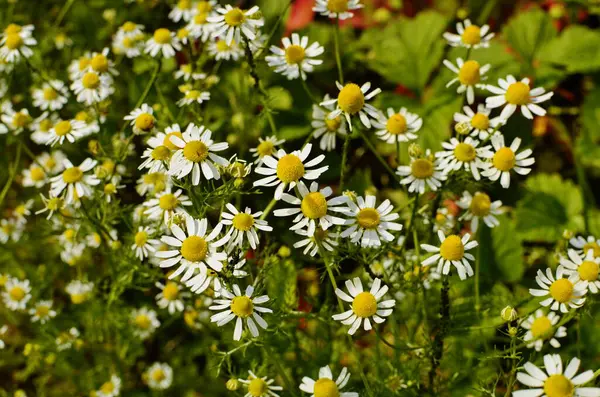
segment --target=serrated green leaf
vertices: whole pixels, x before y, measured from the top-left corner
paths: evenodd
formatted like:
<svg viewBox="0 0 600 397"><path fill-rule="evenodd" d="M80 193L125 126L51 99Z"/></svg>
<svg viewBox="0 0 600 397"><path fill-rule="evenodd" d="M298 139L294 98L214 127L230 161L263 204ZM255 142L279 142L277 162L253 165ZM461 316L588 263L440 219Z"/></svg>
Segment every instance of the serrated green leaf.
<svg viewBox="0 0 600 397"><path fill-rule="evenodd" d="M540 52L539 59L546 62L562 67L569 73L588 73L596 71L600 69L600 53L597 48L600 48L600 32L578 25L571 25L564 30L561 35L548 42Z"/></svg>
<svg viewBox="0 0 600 397"><path fill-rule="evenodd" d="M531 65L539 52L548 42L557 36L557 32L549 15L537 7L531 10L523 13L518 13L505 27L503 31L504 36L511 46L518 54L521 58Z"/></svg>

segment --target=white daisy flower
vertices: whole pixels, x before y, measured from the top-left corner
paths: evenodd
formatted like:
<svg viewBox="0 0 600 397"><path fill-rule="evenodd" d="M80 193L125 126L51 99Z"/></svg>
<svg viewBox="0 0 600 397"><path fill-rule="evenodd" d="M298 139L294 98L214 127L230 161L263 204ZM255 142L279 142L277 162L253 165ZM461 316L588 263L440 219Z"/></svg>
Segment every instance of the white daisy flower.
<svg viewBox="0 0 600 397"><path fill-rule="evenodd" d="M283 74L290 80L300 78L306 81L306 73L312 73L315 66L321 65L323 61L315 58L324 53L324 48L317 41L308 46L309 36L300 37L298 33L292 33L291 38L285 37L282 39L283 49L272 45L269 50L274 54L264 57L269 67L273 67L275 72Z"/></svg>
<svg viewBox="0 0 600 397"><path fill-rule="evenodd" d="M101 75L107 75L110 77L115 76L119 74L118 70L116 69L113 61L108 59L108 55L110 51L106 46L101 53L92 52L89 64L86 70L95 72Z"/></svg>
<svg viewBox="0 0 600 397"><path fill-rule="evenodd" d="M9 63L16 63L20 61L21 55L25 58L29 58L33 55L33 51L30 47L35 46L38 42L32 37L33 25L20 26L11 23L5 30L0 41L0 59L4 60Z"/></svg>
<svg viewBox="0 0 600 397"><path fill-rule="evenodd" d="M565 326L560 326L554 329L561 317L554 312L550 312L546 315L542 309L538 309L535 313L529 316L526 320L521 323L522 327L527 330L523 338L524 342L528 342L527 347L532 348L539 352L542 348L545 341L548 341L552 347L557 348L561 346L557 338L564 338L567 334L567 330Z"/></svg>
<svg viewBox="0 0 600 397"><path fill-rule="evenodd" d="M62 193L66 189L66 194L64 198L67 204L73 203L83 197L90 196L93 194L92 186L98 185L101 181L92 173L88 173L96 166L97 161L87 158L79 166L75 166L67 159L63 159L63 165L65 169L62 173L50 179L51 184L50 194L54 197L60 197Z"/></svg>
<svg viewBox="0 0 600 397"><path fill-rule="evenodd" d="M259 219L263 212L261 211L253 213L249 207L246 207L244 212L238 211L230 202L225 205L230 212L225 211L221 213L222 219L220 224L230 227L223 238L219 240L221 244L227 243L227 251L230 252L232 248L237 247L241 248L244 243L244 239L247 239L253 250L258 246L259 240L257 230L270 232L274 229L268 225L267 221Z"/></svg>
<svg viewBox="0 0 600 397"><path fill-rule="evenodd" d="M31 288L29 280L20 280L11 277L6 282L4 286L4 292L2 292L2 296L4 304L7 308L13 311L24 310L31 297Z"/></svg>
<svg viewBox="0 0 600 397"><path fill-rule="evenodd" d="M208 47L209 54L214 57L217 61L221 60L225 60L227 61L231 60L236 61L244 56L244 50L236 43L229 44L222 38L217 40L213 40Z"/></svg>
<svg viewBox="0 0 600 397"><path fill-rule="evenodd" d="M238 381L246 386L247 392L243 397L280 397L275 391L280 391L284 389L279 386L273 386L274 379L269 379L266 377L260 377L256 376L253 372L249 370L248 372L249 374L248 379L238 379Z"/></svg>
<svg viewBox="0 0 600 397"><path fill-rule="evenodd" d="M213 289L214 297L219 297L222 286L218 273L211 269L207 269L206 273L200 273L190 279L186 282L186 286L190 288L190 291L197 294L201 294L203 292L210 286L211 282L213 283ZM248 273L241 268L246 264L246 259L238 260L238 258L228 257L223 272L227 273L236 278L243 278L248 276Z"/></svg>
<svg viewBox="0 0 600 397"><path fill-rule="evenodd" d="M172 181L166 172L162 172L148 173L141 176L137 181L136 190L140 196L144 196L147 194L157 195L166 190L172 188Z"/></svg>
<svg viewBox="0 0 600 397"><path fill-rule="evenodd" d="M321 138L319 146L323 151L331 151L336 149L336 140L337 134L345 138L348 134L346 124L343 122L341 114L333 118L329 118L330 113L336 108L332 103L326 106L321 106L313 104L312 119L311 125L314 129L313 136L316 139ZM328 102L331 98L326 94L323 100L324 102Z"/></svg>
<svg viewBox="0 0 600 397"><path fill-rule="evenodd" d="M87 128L86 124L82 121L76 120L62 120L57 122L49 131L48 138L45 143L46 145L53 146L58 143L58 144L62 145L66 139L71 143L85 135Z"/></svg>
<svg viewBox="0 0 600 397"><path fill-rule="evenodd" d="M160 322L157 317L157 313L153 310L144 307L142 308L133 310L131 313L130 320L133 327L133 334L142 340L146 339L160 326Z"/></svg>
<svg viewBox="0 0 600 397"><path fill-rule="evenodd" d="M599 270L600 262L600 257L595 257L594 251L591 247L585 254L579 254L576 250L570 249L567 252L568 258L561 256L559 268L562 268L563 272L568 275L574 275L580 280L587 281L589 291L594 294L598 293L600 290Z"/></svg>
<svg viewBox="0 0 600 397"><path fill-rule="evenodd" d="M153 390L164 390L168 389L171 385L173 380L173 371L171 367L166 363L154 362L148 369L145 374L149 388Z"/></svg>
<svg viewBox="0 0 600 397"><path fill-rule="evenodd" d="M228 166L228 161L224 158L213 153L225 150L230 146L226 142L216 143L211 139L212 132L203 126L196 126L190 123L183 134L181 138L175 135L170 137L170 141L179 149L172 156L169 166L169 174L179 179L191 174L191 181L194 186L199 185L201 174L208 180L213 179L220 180L220 173L216 165L224 166Z"/></svg>
<svg viewBox="0 0 600 397"><path fill-rule="evenodd" d="M523 115L529 119L533 119L532 113L539 116L544 116L547 112L537 104L547 101L553 96L553 92L545 92L544 88L540 87L532 89L529 87L530 80L524 77L521 81L517 81L512 75L508 75L505 79L499 79L498 82L499 87L488 85L487 88L490 92L497 95L486 98L486 106L492 109L506 105L503 109L500 115L501 119L506 120L512 115L519 106Z"/></svg>
<svg viewBox="0 0 600 397"><path fill-rule="evenodd" d="M338 243L339 234L332 231L332 229L324 230L319 227L317 227L313 235L309 235L307 230L304 229L296 230L296 233L304 238L294 243L293 248L300 248L304 247L303 254L313 257L319 252L319 245L329 252L333 252Z"/></svg>
<svg viewBox="0 0 600 397"><path fill-rule="evenodd" d="M181 283L189 280L196 272L203 273L207 273L207 266L218 272L222 270L223 266L223 262L227 260L227 254L223 252L217 252L217 248L223 245L224 241L213 241L217 238L223 226L219 223L211 232L207 234L208 222L206 218L199 220L195 219L188 215L185 217L187 234L177 224L172 224L170 228L173 236L162 236L161 241L171 247L175 247L175 249L164 250L155 252L155 256L163 259L160 263L160 267L165 268L169 268L179 264L175 272L169 275L169 279L175 278L182 274Z"/></svg>
<svg viewBox="0 0 600 397"><path fill-rule="evenodd" d="M352 11L362 8L363 6L360 2L360 0L316 0L316 4L313 8L313 11L319 13L323 16L325 16L333 19L334 18L341 20L352 18L354 14Z"/></svg>
<svg viewBox="0 0 600 397"><path fill-rule="evenodd" d="M13 110L12 105L5 108L3 113L0 119L5 125L7 127L16 135L20 134L24 129L29 128L33 120L29 113L28 109L24 108L18 111Z"/></svg>
<svg viewBox="0 0 600 397"><path fill-rule="evenodd" d="M194 63L188 63L186 64L181 64L178 70L174 72L174 76L177 80L181 78L185 81L193 80L192 81L205 79L208 76L204 73L195 73L193 69L194 69Z"/></svg>
<svg viewBox="0 0 600 397"><path fill-rule="evenodd" d="M100 389L96 393L96 397L117 397L120 393L121 383L121 379L115 375L111 375L110 380L101 385Z"/></svg>
<svg viewBox="0 0 600 397"><path fill-rule="evenodd" d="M469 262L475 260L474 256L466 251L470 250L478 246L477 241L469 241L471 236L467 233L461 237L457 235L449 235L447 238L441 230L436 233L441 243L439 247L427 244L421 244L421 248L426 251L435 254L421 262L423 266L428 266L437 262L437 272L441 274L448 275L452 264L455 267L461 280L463 280L474 275L474 272Z"/></svg>
<svg viewBox="0 0 600 397"><path fill-rule="evenodd" d="M331 212L346 213L348 198L344 196L329 198L334 191L328 186L320 190L317 182L312 182L309 190L303 182L299 182L297 186L301 197L300 198L284 193L281 198L284 201L296 207L290 208L278 209L273 212L275 216L282 217L296 215L293 221L294 225L289 228L289 230L298 230L306 227L307 235L312 237L318 225L322 230L326 230L333 225L341 225L345 224L345 220L337 216L331 215Z"/></svg>
<svg viewBox="0 0 600 397"><path fill-rule="evenodd" d="M294 188L302 179L309 180L315 180L330 167L326 166L315 169L308 169L321 163L326 156L322 154L312 160L305 163L310 154L312 148L312 144L308 144L300 151L295 151L288 154L282 149L278 150L275 156L267 155L262 157L263 166L256 168L255 173L263 175L267 175L267 177L258 180L253 183L254 186L265 186L269 187L278 186L275 190L274 196L276 200L280 200L287 186L288 191Z"/></svg>
<svg viewBox="0 0 600 397"><path fill-rule="evenodd" d="M259 144L254 148L250 148L250 153L251 151L253 157L257 157L253 162L259 166L263 164L263 158L266 156L273 156L278 151L277 147L285 143L285 139L279 139L275 136L269 136L264 139L261 137L259 137Z"/></svg>
<svg viewBox="0 0 600 397"><path fill-rule="evenodd" d="M481 103L477 107L477 114L468 106L463 107L463 113L454 113L454 121L458 123L465 123L468 127L471 137L480 139L481 140L486 140L497 128L503 124L503 120L499 117L491 119L489 117L491 110Z"/></svg>
<svg viewBox="0 0 600 397"><path fill-rule="evenodd" d="M19 241L24 230L25 224L18 222L16 219L13 218L9 219L4 219L0 220L0 243L6 243L11 240L15 242Z"/></svg>
<svg viewBox="0 0 600 397"><path fill-rule="evenodd" d="M93 290L94 286L94 282L84 282L80 280L72 280L65 288L65 290L70 297L71 303L76 304L80 304L84 302L89 299Z"/></svg>
<svg viewBox="0 0 600 397"><path fill-rule="evenodd" d="M140 106L140 107L133 110L126 116L124 118L125 121L130 121L130 124L133 128L133 132L136 134L144 134L153 132L156 124L156 119L153 114L153 110L152 107L145 103Z"/></svg>
<svg viewBox="0 0 600 397"><path fill-rule="evenodd" d="M255 40L258 29L264 25L264 21L261 17L257 18L255 14L259 11L259 7L255 6L247 10L243 10L237 7L233 7L228 4L215 9L217 14L209 16L207 20L213 24L213 37L219 37L224 36L226 44L230 45L234 42L238 44L242 42L242 34L250 41Z"/></svg>
<svg viewBox="0 0 600 397"><path fill-rule="evenodd" d="M145 47L143 34L133 35L127 34L119 30L115 35L113 39L112 47L115 54L119 54L124 55L128 58L135 58L141 55Z"/></svg>
<svg viewBox="0 0 600 397"><path fill-rule="evenodd" d="M532 363L528 362L524 364L525 372L518 372L516 377L519 382L532 388L515 391L512 393L513 397L535 397L539 396L554 397L572 396L577 397L596 397L600 396L600 388L594 387L579 387L594 379L594 373L591 369L576 376L575 375L579 369L580 361L578 358L573 358L566 367L563 373L563 365L560 355L556 354L548 354L543 357L546 373Z"/></svg>
<svg viewBox="0 0 600 397"><path fill-rule="evenodd" d="M399 182L404 185L408 185L408 190L410 193L417 192L422 195L425 192L426 184L432 191L436 191L442 185L442 181L447 178L446 174L438 170L439 166L439 159L434 161L428 153L426 157L412 158L409 166L398 166L396 173L404 178Z"/></svg>
<svg viewBox="0 0 600 397"><path fill-rule="evenodd" d="M173 152L179 149L170 140L171 135L182 137L181 129L178 124L174 124L166 128L165 133L161 132L147 140L148 147L142 155L142 159L145 159L143 163L137 168L141 170L147 168L149 173L154 173L167 170L166 164L170 161Z"/></svg>
<svg viewBox="0 0 600 397"><path fill-rule="evenodd" d="M77 328L72 327L66 332L61 332L57 337L55 341L58 351L63 351L71 348L74 342L76 342L80 335L80 333Z"/></svg>
<svg viewBox="0 0 600 397"><path fill-rule="evenodd" d="M457 34L446 32L442 36L447 40L448 44L455 47L478 48L482 47L485 48L489 47L490 40L494 37L494 33L489 33L489 26L487 25L480 26L473 25L469 19L466 19L462 22L458 22L456 25Z"/></svg>
<svg viewBox="0 0 600 397"><path fill-rule="evenodd" d="M210 38L214 29L214 25L208 22L209 12L197 12L190 20L186 27L189 32L189 36L194 39L199 41L206 42Z"/></svg>
<svg viewBox="0 0 600 397"><path fill-rule="evenodd" d="M68 90L64 82L57 80L52 80L52 81L43 83L42 87L37 89L33 90L32 94L34 106L42 110L49 110L54 111L62 109L64 105L68 102Z"/></svg>
<svg viewBox="0 0 600 397"><path fill-rule="evenodd" d="M395 112L393 108L387 108L387 118L382 113L379 118L373 121L373 126L377 129L376 134L381 140L389 144L394 144L398 142L408 142L417 139L417 133L420 129L422 127L423 121L418 115L408 112L406 108L402 107L399 112Z"/></svg>
<svg viewBox="0 0 600 397"><path fill-rule="evenodd" d="M590 235L586 239L582 236L578 236L574 237L569 240L570 245L575 248L580 255L585 254L591 249L593 250L594 257L600 257L600 239L596 239L595 237Z"/></svg>
<svg viewBox="0 0 600 397"><path fill-rule="evenodd" d="M358 115L363 125L367 128L371 128L371 122L369 117L375 120L380 119L380 113L376 108L366 102L381 92L380 88L375 89L368 94L372 84L368 82L359 87L357 84L349 83L343 86L337 81L336 86L340 91L337 98L322 102L320 105L324 106L336 104L336 109L329 114L328 118L333 119L342 114L344 114L348 124L350 131L352 131L351 116Z"/></svg>
<svg viewBox="0 0 600 397"><path fill-rule="evenodd" d="M439 161L438 169L447 175L451 172L460 170L462 168L473 175L475 180L480 180L480 169L487 169L488 165L487 160L490 156L490 146L479 147L479 141L467 136L462 142L453 137L449 142L442 142L442 147L447 150L436 152L435 156ZM489 156L484 157L485 153Z"/></svg>
<svg viewBox="0 0 600 397"><path fill-rule="evenodd" d="M145 226L139 226L137 232L134 237L134 242L131 246L131 249L136 253L136 257L142 260L150 255L150 253L154 253L156 250L155 246L160 244L159 240L150 238L150 236L154 234L155 230L149 227Z"/></svg>
<svg viewBox="0 0 600 397"><path fill-rule="evenodd" d="M98 119L93 115L91 111L81 111L76 114L75 119L76 120L84 122L87 128L82 132L83 136L87 136L99 132L100 128Z"/></svg>
<svg viewBox="0 0 600 397"><path fill-rule="evenodd" d="M84 73L73 82L70 87L77 97L77 101L88 105L92 105L102 101L114 92L114 88L112 86L112 78L107 74L99 74L90 70L89 72Z"/></svg>
<svg viewBox="0 0 600 397"><path fill-rule="evenodd" d="M45 152L39 155L38 160L37 158L38 163L45 167L48 173L54 173L63 172L64 168L63 160L66 159L66 155L62 151L58 150L54 150L49 153Z"/></svg>
<svg viewBox="0 0 600 397"><path fill-rule="evenodd" d="M535 159L531 157L532 149L526 149L517 154L517 151L521 143L521 138L515 138L509 148L505 144L504 136L498 133L493 135L491 140L493 151L488 151L482 154L482 156L491 159L486 170L482 171L481 175L488 178L492 181L496 181L500 178L500 183L503 188L508 188L510 185L510 171L512 170L521 175L528 175L531 171L530 166L535 163Z"/></svg>
<svg viewBox="0 0 600 397"><path fill-rule="evenodd" d="M120 33L126 36L134 37L138 36L143 35L144 27L143 25L134 23L135 22L128 21L121 25L118 30L117 33L118 34Z"/></svg>
<svg viewBox="0 0 600 397"><path fill-rule="evenodd" d="M48 175L45 170L36 163L32 163L29 167L24 169L22 172L22 176L23 178L22 183L24 187L32 187L41 188L46 184Z"/></svg>
<svg viewBox="0 0 600 397"><path fill-rule="evenodd" d="M144 52L155 58L160 52L164 58L171 58L175 56L176 50L179 51L182 47L175 33L165 28L160 28L154 31L153 37L146 41Z"/></svg>
<svg viewBox="0 0 600 397"><path fill-rule="evenodd" d="M13 215L16 219L18 223L26 223L27 219L26 218L31 215L31 209L33 206L34 202L33 198L19 204L15 207L13 211Z"/></svg>
<svg viewBox="0 0 600 397"><path fill-rule="evenodd" d="M177 22L182 20L186 22L190 20L196 11L195 9L195 5L192 0L179 0L173 9L169 12L168 16L172 21Z"/></svg>
<svg viewBox="0 0 600 397"><path fill-rule="evenodd" d="M246 321L246 325L253 337L258 337L259 333L259 329L257 325L266 330L268 325L259 313L272 313L271 309L265 308L260 305L269 301L269 297L264 295L251 299L254 289L251 285L247 286L243 296L238 285L234 283L233 288L233 293L223 287L220 292L224 299L214 299L215 305L210 306L208 309L222 312L210 316L210 321L217 323L217 326L221 327L236 318L236 322L233 336L233 340L238 341L241 339L244 319Z"/></svg>
<svg viewBox="0 0 600 397"><path fill-rule="evenodd" d="M206 101L210 100L210 92L203 91L196 89L190 89L185 91L184 97L180 99L177 103L178 107L188 106L194 103L201 104Z"/></svg>
<svg viewBox="0 0 600 397"><path fill-rule="evenodd" d="M57 314L56 310L52 310L53 302L52 300L43 300L36 303L35 307L29 310L29 314L32 316L31 321L34 322L39 322L44 325L49 319L54 318Z"/></svg>
<svg viewBox="0 0 600 397"><path fill-rule="evenodd" d="M364 330L368 331L372 329L371 319L377 324L383 323L386 317L392 314L396 301L392 300L379 301L389 289L385 284L382 287L380 278L375 278L369 292L363 291L363 286L360 278L357 277L352 280L346 280L345 284L350 296L337 287L334 293L342 300L352 304L352 309L343 313L332 315L333 319L345 325L352 325L347 333L353 336L364 320Z"/></svg>
<svg viewBox="0 0 600 397"><path fill-rule="evenodd" d="M167 281L165 285L159 282L155 284L161 291L161 292L157 294L155 298L158 306L163 309L167 309L170 314L173 314L177 312L183 312L184 308L184 304L183 299L189 297L190 295L187 291L182 292L179 285L175 282L171 281Z"/></svg>
<svg viewBox="0 0 600 397"><path fill-rule="evenodd" d="M91 58L91 52L87 52L79 58L72 60L68 67L69 77L71 81L74 81L81 77L81 76L86 69L88 69Z"/></svg>
<svg viewBox="0 0 600 397"><path fill-rule="evenodd" d="M562 278L566 274L564 267L559 267L556 272L556 277L555 279L550 268L546 268L546 275L539 269L536 277L536 282L543 289L529 289L530 294L537 297L544 297L549 295L549 297L540 302L541 305L555 311L559 310L565 314L572 308L576 309L582 306L586 299L584 296L587 292L588 282L582 279L576 274L570 274L568 278Z"/></svg>
<svg viewBox="0 0 600 397"><path fill-rule="evenodd" d="M485 89L486 85L480 83L488 77L483 76L488 72L492 65L488 64L481 66L476 60L469 60L465 61L461 58L457 58L456 65L445 59L442 63L450 70L458 76L449 81L446 85L446 87L450 87L458 81L459 85L456 92L459 94L466 92L467 102L473 105L475 97L474 88Z"/></svg>
<svg viewBox="0 0 600 397"><path fill-rule="evenodd" d="M470 226L471 233L476 233L481 219L488 227L493 228L499 225L499 222L496 216L502 213L501 207L503 203L499 200L492 202L489 196L483 192L476 192L472 196L468 191L464 191L462 197L456 204L465 211L464 215L460 217L467 221L471 221Z"/></svg>

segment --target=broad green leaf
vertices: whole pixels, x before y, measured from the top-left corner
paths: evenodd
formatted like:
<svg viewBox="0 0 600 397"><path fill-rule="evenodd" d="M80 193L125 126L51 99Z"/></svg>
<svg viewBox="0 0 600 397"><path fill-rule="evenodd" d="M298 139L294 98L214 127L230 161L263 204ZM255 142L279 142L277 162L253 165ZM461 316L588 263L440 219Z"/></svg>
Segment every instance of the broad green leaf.
<svg viewBox="0 0 600 397"><path fill-rule="evenodd" d="M600 70L600 53L598 50L600 47L600 32L578 25L571 25L564 30L561 35L548 42L544 47L539 56L540 60L562 67L569 73L588 73Z"/></svg>
<svg viewBox="0 0 600 397"><path fill-rule="evenodd" d="M305 138L311 131L310 125L305 126L287 126L283 127L278 130L278 137L288 140L292 140L301 138Z"/></svg>
<svg viewBox="0 0 600 397"><path fill-rule="evenodd" d="M591 141L596 142L600 141L600 88L597 88L587 95L584 100L581 111L581 119L584 130L584 134L589 137Z"/></svg>
<svg viewBox="0 0 600 397"><path fill-rule="evenodd" d="M453 116L455 112L459 112L463 103L463 98L453 94L442 96L438 96L430 99L419 113L423 119L423 126L419 132L419 143L426 149L437 150L441 148L441 143L449 138L451 134Z"/></svg>
<svg viewBox="0 0 600 397"><path fill-rule="evenodd" d="M499 216L500 225L492 229L492 242L495 266L499 271L504 281L515 282L520 280L524 274L525 268L523 261L523 250L520 239L515 236L517 236L515 222L506 216Z"/></svg>
<svg viewBox="0 0 600 397"><path fill-rule="evenodd" d="M290 309L297 306L297 295L296 290L297 272L293 261L289 260L283 260L281 261L276 261L270 265L266 274L266 286L268 296L273 299L279 307L283 309L285 308Z"/></svg>
<svg viewBox="0 0 600 397"><path fill-rule="evenodd" d="M549 15L537 7L531 10L523 13L518 13L504 28L503 33L512 48L528 65L532 65L538 54L548 42L557 36L557 32Z"/></svg>
<svg viewBox="0 0 600 397"><path fill-rule="evenodd" d="M276 86L268 89L269 104L273 109L278 110L290 110L292 107L293 99L289 91L282 87Z"/></svg>

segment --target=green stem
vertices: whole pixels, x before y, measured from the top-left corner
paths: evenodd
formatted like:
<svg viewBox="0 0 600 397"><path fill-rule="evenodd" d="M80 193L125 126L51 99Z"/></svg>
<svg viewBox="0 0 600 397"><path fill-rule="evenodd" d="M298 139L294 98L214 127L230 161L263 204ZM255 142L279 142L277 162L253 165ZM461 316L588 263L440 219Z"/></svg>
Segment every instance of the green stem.
<svg viewBox="0 0 600 397"><path fill-rule="evenodd" d="M411 231L415 230L414 228L414 224L416 220L417 208L418 210L420 194L418 192L417 195L414 200L413 207L410 220L409 219L408 229L406 234L406 238L404 240L400 249L399 253L402 253L406 246L407 241L410 235L411 235ZM413 234L413 240L416 244L418 241L415 234L414 236ZM415 249L419 249L421 247L419 247L415 245Z"/></svg>
<svg viewBox="0 0 600 397"><path fill-rule="evenodd" d="M268 215L271 211L277 202L277 201L274 197L269 203L262 214L259 219L262 220L264 220Z"/></svg>
<svg viewBox="0 0 600 397"><path fill-rule="evenodd" d="M57 29L60 25L65 16L75 1L76 0L67 0L64 4L59 13L54 23L53 28Z"/></svg>
<svg viewBox="0 0 600 397"><path fill-rule="evenodd" d="M344 140L344 141L341 166L339 186L339 193L343 193L347 163L348 151L349 149L350 135L351 134L347 133Z"/></svg>
<svg viewBox="0 0 600 397"><path fill-rule="evenodd" d="M480 266L481 248L481 244L478 244L477 249L475 263L475 273L474 277L475 287L475 309L478 317L480 313ZM481 239L481 228L484 227L483 222L479 227L479 229L476 234L476 240L479 242Z"/></svg>
<svg viewBox="0 0 600 397"><path fill-rule="evenodd" d="M359 128L357 129L359 133L359 134L365 143L378 160L395 180L400 184L400 180L399 178L392 169L387 162L383 159L374 146L366 136L363 131Z"/></svg>
<svg viewBox="0 0 600 397"><path fill-rule="evenodd" d="M19 141L17 148L16 156L11 169L10 169L8 178L0 194L0 206L1 206L11 186L17 171L20 161L21 152L23 144Z"/></svg>
<svg viewBox="0 0 600 397"><path fill-rule="evenodd" d="M340 34L339 23L340 23L339 19L336 19L335 29L334 42L335 50L336 66L337 64L338 77L339 83L343 85L344 84L344 80L341 62L340 49L340 40L339 36Z"/></svg>

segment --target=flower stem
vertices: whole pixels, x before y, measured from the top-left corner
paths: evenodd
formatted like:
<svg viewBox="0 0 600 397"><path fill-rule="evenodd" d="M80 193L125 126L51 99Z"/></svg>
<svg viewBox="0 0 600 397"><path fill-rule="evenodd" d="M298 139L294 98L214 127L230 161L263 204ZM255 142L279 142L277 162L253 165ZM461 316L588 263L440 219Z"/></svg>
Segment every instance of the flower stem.
<svg viewBox="0 0 600 397"><path fill-rule="evenodd" d="M340 172L339 191L341 193L343 193L347 163L348 152L349 148L350 136L349 132L345 137L344 142L342 156L341 168Z"/></svg>
<svg viewBox="0 0 600 397"><path fill-rule="evenodd" d="M444 276L442 289L441 290L440 312L441 318L439 326L433 342L431 358L431 367L429 373L429 388L432 393L435 389L435 384L436 373L442 359L444 348L444 339L449 329L450 317L449 281L449 276Z"/></svg>
<svg viewBox="0 0 600 397"><path fill-rule="evenodd" d="M386 161L383 159L374 146L366 136L363 131L359 128L357 128L357 130L365 143L378 160L395 180L399 183L400 183L400 179L398 177Z"/></svg>
<svg viewBox="0 0 600 397"><path fill-rule="evenodd" d="M475 262L475 272L474 279L475 287L475 309L478 317L480 313L480 266L481 246L480 242L477 247L477 250ZM481 229L486 226L481 224L476 234L476 240L479 242L481 238Z"/></svg>
<svg viewBox="0 0 600 397"><path fill-rule="evenodd" d="M338 72L338 77L339 83L343 85L344 84L344 80L341 62L340 49L340 37L339 39L340 32L339 23L340 23L339 19L336 19L335 30L334 40L335 52L336 63Z"/></svg>
<svg viewBox="0 0 600 397"><path fill-rule="evenodd" d="M22 146L23 144L19 141L17 148L15 159L12 167L9 172L8 178L0 194L0 204L1 206L7 194L16 174L20 161Z"/></svg>
<svg viewBox="0 0 600 397"><path fill-rule="evenodd" d="M274 197L269 203L262 214L259 219L262 220L264 220L268 215L277 202L277 201Z"/></svg>

